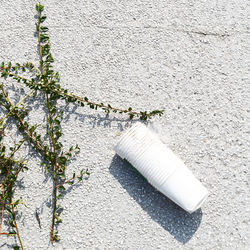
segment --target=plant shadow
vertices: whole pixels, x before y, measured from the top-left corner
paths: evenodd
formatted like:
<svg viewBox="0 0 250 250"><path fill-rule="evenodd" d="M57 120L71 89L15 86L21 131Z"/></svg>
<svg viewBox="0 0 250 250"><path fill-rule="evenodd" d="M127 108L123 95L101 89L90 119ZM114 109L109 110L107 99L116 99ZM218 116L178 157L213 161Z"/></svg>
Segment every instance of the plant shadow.
<svg viewBox="0 0 250 250"><path fill-rule="evenodd" d="M201 208L191 214L185 211L170 200L158 191L152 186L142 177L135 172L126 161L122 160L118 155L115 155L112 160L109 170L112 175L116 178L121 185L128 193L141 207L151 218L172 235L178 241L183 244L187 243L193 236L199 227L202 219L202 213Z"/></svg>
<svg viewBox="0 0 250 250"><path fill-rule="evenodd" d="M126 128L130 127L133 123L140 121L142 121L138 118L135 118L132 120L127 117L129 116L122 116L118 114L108 114L106 113L102 110L97 110L96 114L87 114L89 110L88 111L89 107L85 107L83 108L78 105L79 104L71 103L67 103L63 106L64 116L64 122L68 122L73 115L74 119L74 120L78 120L83 123L87 122L92 125L92 128L101 127L108 128L112 128L110 127L115 126L121 131L122 131Z"/></svg>

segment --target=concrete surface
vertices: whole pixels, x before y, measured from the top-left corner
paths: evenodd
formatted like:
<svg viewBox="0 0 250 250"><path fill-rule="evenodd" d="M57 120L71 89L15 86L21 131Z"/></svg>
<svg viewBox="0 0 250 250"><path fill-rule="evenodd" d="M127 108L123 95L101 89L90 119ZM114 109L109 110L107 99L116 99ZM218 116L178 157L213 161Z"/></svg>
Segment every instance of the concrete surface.
<svg viewBox="0 0 250 250"><path fill-rule="evenodd" d="M122 115L106 117L101 111L95 112L69 105L65 108L64 139L66 146L78 143L81 148L81 154L71 165L68 172L88 166L91 173L90 178L66 194L62 202L65 209L62 216L64 222L59 228L61 242L52 247L49 241L49 232L51 216L50 200L51 182L44 175L39 165L39 158L30 153L28 158L32 171L23 175L22 182L25 188L16 191L28 202L28 208L21 208L22 215L19 222L25 249L208 249L249 249L250 242L249 221L250 204L249 189L249 121L250 92L249 83L249 2L245 0L195 1L110 0L66 1L43 0L48 17L47 24L50 29L52 48L55 59L55 68L60 72L63 86L80 95L96 101L108 102L118 107L132 107L137 110L151 110L157 108L165 108L165 115L160 119L153 120L163 139L186 164L210 191L210 196L201 210L189 215L151 187L114 153L113 146L118 139L117 134L131 124ZM38 57L34 29L34 0L0 0L0 59L6 61L37 61ZM30 121L42 120L43 110L33 105ZM0 237L0 248L6 250L15 239ZM16 99L23 95L20 86L9 83L10 92L16 89ZM43 229L39 229L35 216L36 208L40 214ZM42 103L42 96L35 104Z"/></svg>

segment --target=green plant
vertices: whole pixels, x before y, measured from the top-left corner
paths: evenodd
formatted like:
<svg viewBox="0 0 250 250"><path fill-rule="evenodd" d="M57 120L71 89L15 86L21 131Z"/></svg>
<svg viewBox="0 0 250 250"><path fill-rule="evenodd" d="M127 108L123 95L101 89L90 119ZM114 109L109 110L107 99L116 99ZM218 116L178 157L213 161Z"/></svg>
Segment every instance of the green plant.
<svg viewBox="0 0 250 250"><path fill-rule="evenodd" d="M6 152L6 146L3 145L3 139L6 134L6 130L10 130L9 129L6 124L2 124L0 128L0 176L1 184L0 205L2 208L1 214L0 229L0 235L17 236L21 247L23 250L23 246L16 219L16 210L19 204L24 204L23 200L20 198L16 200L13 199L14 192L17 186L17 181L19 173L28 170L26 161L22 159L19 160L15 159L15 154L21 147L26 140L23 139L17 143L13 139L13 146L8 148L9 153ZM10 232L2 232L2 227L4 215L4 210L9 214L8 218L7 223L10 228L12 228ZM1 94L0 97L0 104L8 106L4 101ZM14 249L18 249L18 246L14 246Z"/></svg>
<svg viewBox="0 0 250 250"><path fill-rule="evenodd" d="M0 234L17 235L21 248L24 249L17 225L16 216L16 207L23 202L21 198L13 201L14 190L16 186L18 178L18 174L26 169L28 171L27 162L13 158L15 154L25 142L29 143L42 158L42 165L53 181L52 201L52 218L50 236L52 242L59 240L57 228L58 224L62 222L60 216L63 209L58 203L68 186L73 184L77 181L82 181L84 175L89 175L88 169L83 169L69 177L67 175L66 170L74 156L79 153L80 149L78 145L72 146L65 151L60 139L63 135L61 124L63 120L63 111L57 108L57 100L63 100L67 103L76 103L83 107L87 106L92 109L103 109L106 113L115 112L113 113L127 114L131 120L136 117L142 120L146 120L151 118L156 115L162 115L163 110L155 110L150 112L144 111L137 112L133 111L131 107L127 109L114 108L109 104L98 103L90 101L87 97L80 97L61 87L59 73L54 71L53 66L54 60L50 50L50 41L48 33L48 27L43 25L47 17L43 14L44 6L39 3L36 6L37 15L36 34L38 41L39 55L40 59L38 68L31 62L21 64L19 63L12 64L11 62L7 63L2 62L0 66L1 76L6 79L9 77L28 86L31 90L18 104L14 104L5 89L4 83L0 85L0 105L6 110L7 114L0 119L0 143L1 143L4 136L7 125L6 121L10 122L14 119L16 121L17 129L23 134L23 140L17 143L14 143L14 147L9 149L10 154L6 155L6 147L2 144L0 144L0 170L1 186L0 205L2 209L2 213L0 225ZM25 108L25 102L28 97L35 98L37 94L45 96L45 106L47 110L46 123L46 133L48 140L42 139L42 137L36 130L39 124L30 125L25 119L29 115L29 110ZM4 210L9 214L9 225L16 229L8 233L2 233L1 228L3 221ZM29 78L23 76L24 71L30 73L31 77ZM19 249L19 246L14 246L15 249Z"/></svg>

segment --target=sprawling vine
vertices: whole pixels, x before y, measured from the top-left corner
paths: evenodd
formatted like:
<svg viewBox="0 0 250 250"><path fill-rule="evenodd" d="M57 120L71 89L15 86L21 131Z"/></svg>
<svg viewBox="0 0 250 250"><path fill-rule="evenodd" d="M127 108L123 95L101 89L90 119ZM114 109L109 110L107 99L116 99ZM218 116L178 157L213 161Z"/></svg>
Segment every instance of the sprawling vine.
<svg viewBox="0 0 250 250"><path fill-rule="evenodd" d="M14 199L14 193L17 186L17 181L20 173L28 170L26 161L22 159L16 159L15 156L16 152L19 150L26 140L27 139L23 139L17 142L13 139L13 146L8 148L8 151L3 143L3 140L7 133L6 130L9 130L6 123L2 123L0 127L0 189L0 205L1 209L0 230L0 235L5 236L17 236L20 246L16 245L13 246L14 249L24 249L20 234L16 217L17 213L17 208L19 204L24 204L22 198ZM3 222L5 212L8 215L7 224L11 229L8 233L3 231ZM1 105L8 106L8 103L4 101L3 97L4 96L0 95L0 101Z"/></svg>
<svg viewBox="0 0 250 250"><path fill-rule="evenodd" d="M6 115L0 117L0 179L1 183L0 204L1 211L0 226L0 235L18 236L19 246L15 244L14 249L24 249L17 223L16 210L19 205L25 202L21 199L14 199L14 192L17 185L18 175L25 170L32 171L32 169L28 169L26 161L16 159L15 154L25 142L29 143L38 154L40 154L42 160L41 164L50 176L53 182L52 199L52 217L50 235L51 242L59 241L58 226L62 221L61 216L63 209L59 201L62 197L66 189L77 181L82 181L84 175L89 175L88 169L79 170L79 173L73 173L71 177L67 175L66 170L74 156L81 151L78 145L72 146L65 151L60 139L63 135L61 124L63 120L63 111L57 107L58 100L64 100L65 103L76 103L82 107L87 106L92 109L103 109L106 113L115 112L113 113L127 114L131 120L136 117L142 120L146 120L151 118L156 115L162 116L164 110L142 111L136 112L130 107L127 109L116 108L108 104L92 102L86 97L80 97L61 87L59 73L54 71L53 66L54 60L50 50L51 46L48 29L44 24L47 16L43 14L44 10L44 6L39 3L36 6L37 15L36 34L38 40L39 56L39 65L37 66L31 62L23 63L8 63L2 62L0 66L1 77L5 79L10 78L14 79L18 83L22 83L31 89L21 101L16 104L11 99L6 89L4 83L0 84L0 106L6 111ZM47 110L46 115L46 139L42 139L42 136L37 131L38 124L30 125L26 118L30 112L25 105L26 98L36 98L38 92L44 96L44 106ZM10 147L8 155L3 140L6 128L14 118L18 129L22 134L24 138L17 143L14 143L14 147ZM4 213L8 213L8 225L14 229L7 232L2 232L2 228L4 217ZM31 76L27 77L27 73Z"/></svg>

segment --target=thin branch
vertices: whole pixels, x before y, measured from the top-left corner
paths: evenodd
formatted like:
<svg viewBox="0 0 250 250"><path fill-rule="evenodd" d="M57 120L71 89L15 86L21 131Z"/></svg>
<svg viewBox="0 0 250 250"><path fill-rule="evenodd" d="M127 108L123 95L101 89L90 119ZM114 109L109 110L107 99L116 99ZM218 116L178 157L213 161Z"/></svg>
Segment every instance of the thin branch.
<svg viewBox="0 0 250 250"><path fill-rule="evenodd" d="M15 209L14 211L14 207L12 204L12 214L14 223L16 230L17 235L19 240L20 245L22 249L23 250L24 250L24 249L20 235L17 224L16 220Z"/></svg>
<svg viewBox="0 0 250 250"><path fill-rule="evenodd" d="M3 221L4 213L5 204L2 204L2 212L1 216L0 229L0 234L2 231L2 225ZM2 195L4 195L4 185L2 185Z"/></svg>
<svg viewBox="0 0 250 250"><path fill-rule="evenodd" d="M46 104L48 108L48 121L50 128L50 135L52 142L53 151L55 158L53 164L53 170L55 174L53 177L53 185L54 183L53 192L53 197L54 195L53 203L53 207L52 222L50 236L51 234L51 241L54 242L55 240L55 235L54 231L55 227L56 211L57 203L57 155L56 143L54 134L54 130L52 122L52 115L51 110L49 106L50 98L49 100L49 95L50 94L46 93ZM38 9L38 25L37 23L38 31L38 44L39 50L40 64L42 72L41 73L45 80L46 77L46 72L44 66L42 50L41 37L41 21L40 23L41 17L41 11L42 10Z"/></svg>

